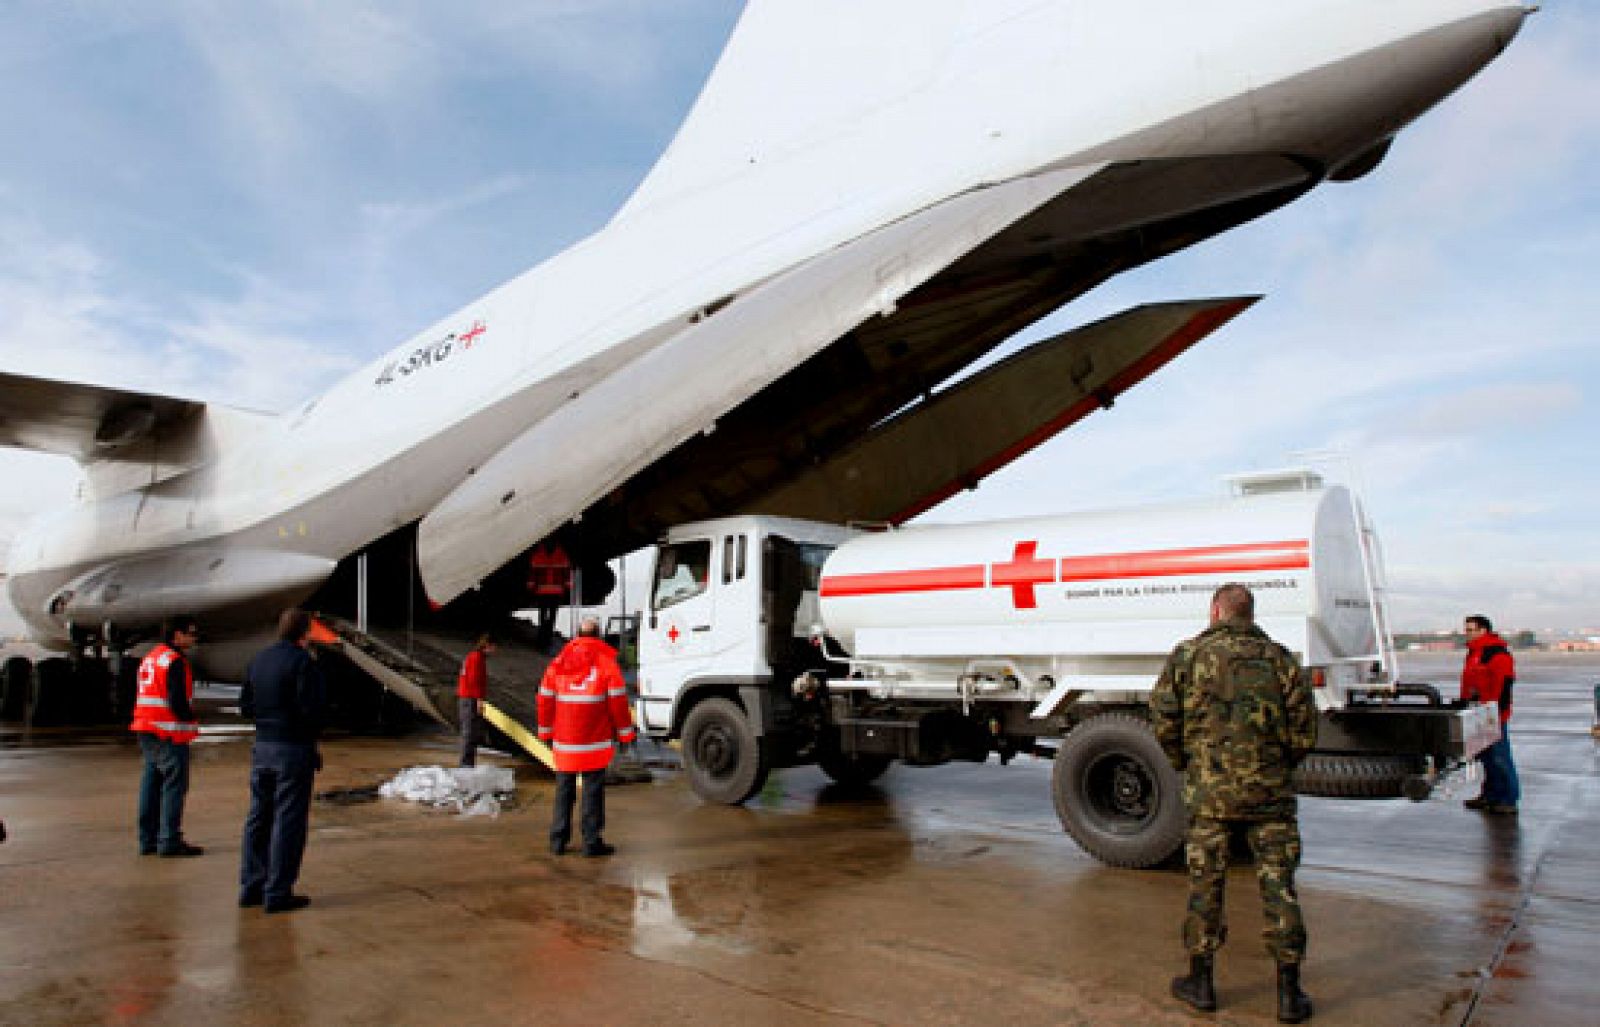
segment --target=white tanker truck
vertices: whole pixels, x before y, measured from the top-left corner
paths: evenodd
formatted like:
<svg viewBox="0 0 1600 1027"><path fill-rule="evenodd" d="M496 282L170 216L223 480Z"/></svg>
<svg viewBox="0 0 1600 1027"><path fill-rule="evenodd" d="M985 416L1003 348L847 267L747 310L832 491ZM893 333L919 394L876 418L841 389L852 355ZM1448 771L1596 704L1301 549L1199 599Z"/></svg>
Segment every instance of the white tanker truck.
<svg viewBox="0 0 1600 1027"><path fill-rule="evenodd" d="M1492 707L1444 703L1432 686L1399 684L1386 622L1377 543L1360 505L1345 487L1327 487L1310 471L1236 477L1230 498L1183 505L876 532L778 517L740 516L685 525L670 532L658 549L651 603L640 641L639 714L644 731L659 740L678 738L692 789L709 802L741 803L761 789L771 768L815 763L842 784L871 782L895 760L917 766L1029 754L1053 756L1052 791L1060 822L1085 851L1112 865L1143 867L1167 860L1180 847L1185 824L1178 776L1167 763L1146 721L1146 699L1172 646L1204 628L1211 594L1222 582L1239 581L1253 588L1260 626L1299 656L1311 677L1320 714L1318 748L1299 771L1302 794L1424 798L1438 777L1496 740L1499 722Z"/></svg>

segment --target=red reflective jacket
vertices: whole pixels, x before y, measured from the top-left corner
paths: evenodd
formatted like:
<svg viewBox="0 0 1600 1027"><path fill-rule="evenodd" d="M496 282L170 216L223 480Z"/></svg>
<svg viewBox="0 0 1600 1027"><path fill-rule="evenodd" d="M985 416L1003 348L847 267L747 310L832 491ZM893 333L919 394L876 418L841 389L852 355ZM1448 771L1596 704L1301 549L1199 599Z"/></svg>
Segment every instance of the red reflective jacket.
<svg viewBox="0 0 1600 1027"><path fill-rule="evenodd" d="M541 544L530 555L527 588L534 596L547 600L564 601L570 591L572 579L571 559L560 545L548 546Z"/></svg>
<svg viewBox="0 0 1600 1027"><path fill-rule="evenodd" d="M176 720L169 700L174 688L181 690L185 708L192 709L193 680L188 663L178 651L163 643L154 647L142 660L137 673L137 694L131 731L152 733L177 744L188 744L199 734L199 724L193 720Z"/></svg>
<svg viewBox="0 0 1600 1027"><path fill-rule="evenodd" d="M458 679L458 697L462 698L483 699L487 698L486 691L487 676L486 669L486 655L482 649L473 649L465 658Z"/></svg>
<svg viewBox="0 0 1600 1027"><path fill-rule="evenodd" d="M1467 653L1461 679L1461 697L1468 700L1498 704L1501 724L1510 720L1512 706L1512 693L1515 680L1515 668L1514 661L1504 640L1494 632L1486 632L1467 643Z"/></svg>
<svg viewBox="0 0 1600 1027"><path fill-rule="evenodd" d="M557 772L578 772L604 769L610 763L616 743L630 744L636 737L622 676L613 648L598 638L580 637L570 641L545 671L538 696L538 737L551 745Z"/></svg>

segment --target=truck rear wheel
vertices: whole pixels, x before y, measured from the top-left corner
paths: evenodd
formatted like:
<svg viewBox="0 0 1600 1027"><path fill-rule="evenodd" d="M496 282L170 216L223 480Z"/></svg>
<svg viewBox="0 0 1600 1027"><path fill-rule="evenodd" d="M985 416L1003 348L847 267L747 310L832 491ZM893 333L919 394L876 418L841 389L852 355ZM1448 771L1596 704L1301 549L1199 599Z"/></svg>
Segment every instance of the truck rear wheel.
<svg viewBox="0 0 1600 1027"><path fill-rule="evenodd" d="M1179 776L1165 756L1148 723L1137 715L1107 712L1083 722L1067 735L1056 757L1052 775L1052 791L1056 810L1063 827L1086 852L1109 865L1145 869L1166 862L1181 848L1187 825Z"/></svg>
<svg viewBox="0 0 1600 1027"><path fill-rule="evenodd" d="M892 758L884 754L841 753L837 748L829 746L818 753L817 760L819 767L835 782L844 786L861 786L873 782L885 773L892 762Z"/></svg>
<svg viewBox="0 0 1600 1027"><path fill-rule="evenodd" d="M708 698L695 705L686 718L682 734L682 758L692 789L705 801L734 805L742 803L758 792L765 784L770 768L770 759L766 747L754 731L742 707L725 698Z"/></svg>

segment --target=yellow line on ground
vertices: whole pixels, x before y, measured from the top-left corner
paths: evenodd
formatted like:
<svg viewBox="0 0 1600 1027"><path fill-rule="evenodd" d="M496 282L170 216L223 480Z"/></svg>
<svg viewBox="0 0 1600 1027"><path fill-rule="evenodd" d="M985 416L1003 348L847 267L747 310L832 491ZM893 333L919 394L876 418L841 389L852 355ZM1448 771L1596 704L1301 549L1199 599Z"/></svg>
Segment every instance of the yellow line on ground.
<svg viewBox="0 0 1600 1027"><path fill-rule="evenodd" d="M520 745L527 752L550 769L554 770L553 754L549 748L541 742L522 725L488 702L484 702L482 709L484 718Z"/></svg>

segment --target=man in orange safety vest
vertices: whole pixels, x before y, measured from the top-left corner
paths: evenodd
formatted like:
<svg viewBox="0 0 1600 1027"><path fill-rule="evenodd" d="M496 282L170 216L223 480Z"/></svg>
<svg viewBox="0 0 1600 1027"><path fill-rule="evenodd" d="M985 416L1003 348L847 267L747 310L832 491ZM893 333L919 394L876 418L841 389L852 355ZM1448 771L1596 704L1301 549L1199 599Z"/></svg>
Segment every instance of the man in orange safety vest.
<svg viewBox="0 0 1600 1027"><path fill-rule="evenodd" d="M143 658L137 673L137 694L131 730L137 734L144 759L138 810L139 851L143 855L189 857L202 855L204 848L187 843L182 832L182 818L189 782L190 744L200 731L193 709L193 674L185 654L199 641L199 628L194 618L185 616L169 620L163 629L163 640Z"/></svg>

